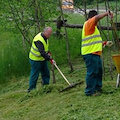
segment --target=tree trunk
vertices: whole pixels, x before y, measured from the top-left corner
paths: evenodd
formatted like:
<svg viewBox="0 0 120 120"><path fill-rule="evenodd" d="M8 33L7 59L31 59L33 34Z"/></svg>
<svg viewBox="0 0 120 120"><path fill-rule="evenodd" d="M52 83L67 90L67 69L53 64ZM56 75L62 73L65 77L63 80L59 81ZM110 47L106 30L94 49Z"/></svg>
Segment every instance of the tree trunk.
<svg viewBox="0 0 120 120"><path fill-rule="evenodd" d="M87 20L87 16L86 7L86 0L83 0L84 7L85 19L86 20Z"/></svg>
<svg viewBox="0 0 120 120"><path fill-rule="evenodd" d="M45 23L42 10L40 1L38 2L39 4L38 5L40 17L41 25L44 29L45 25Z"/></svg>
<svg viewBox="0 0 120 120"><path fill-rule="evenodd" d="M117 0L115 0L116 4L116 8L115 12L116 16L116 24L117 22L117 6L118 8L117 4Z"/></svg>
<svg viewBox="0 0 120 120"><path fill-rule="evenodd" d="M109 62L108 63L110 75L110 76L113 81L112 69L112 65L111 52L111 47L109 50L108 56L111 56L107 58ZM107 32L108 30L107 35L108 36L107 40L110 41L110 39L109 34L110 36L109 31L109 21L107 16L107 24L108 28ZM107 4L108 4L110 3L106 3L109 1L105 1L106 12L107 10Z"/></svg>
<svg viewBox="0 0 120 120"><path fill-rule="evenodd" d="M33 0L35 9L35 20L37 25L38 31L39 33L40 31L40 26L38 14L38 4L37 0Z"/></svg>
<svg viewBox="0 0 120 120"><path fill-rule="evenodd" d="M69 44L69 42L67 34L67 30L65 24L63 13L62 8L61 0L59 0L59 4L61 13L61 16L63 21L65 33L66 40L67 50L68 62L70 66L71 71L73 71L73 68L70 57Z"/></svg>

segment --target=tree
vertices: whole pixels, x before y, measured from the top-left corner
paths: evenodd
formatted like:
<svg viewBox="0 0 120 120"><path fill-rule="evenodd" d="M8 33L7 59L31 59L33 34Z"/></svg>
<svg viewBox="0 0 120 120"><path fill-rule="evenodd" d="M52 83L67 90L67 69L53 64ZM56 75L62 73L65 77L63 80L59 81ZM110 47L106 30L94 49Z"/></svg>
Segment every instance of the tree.
<svg viewBox="0 0 120 120"><path fill-rule="evenodd" d="M69 42L67 33L67 29L66 29L64 17L62 8L62 4L60 0L59 0L59 4L61 15L62 20L64 25L65 35L66 39L66 43L67 51L68 61L71 71L73 71L73 67L71 62L70 51L69 46Z"/></svg>
<svg viewBox="0 0 120 120"><path fill-rule="evenodd" d="M6 17L12 20L15 24L18 29L23 37L24 41L26 41L30 46L31 44L31 38L33 38L34 37L36 33L40 32L45 26L45 20L51 19L59 14L57 13L56 8L57 10L57 2L54 2L54 0L41 0L10 0L12 1L6 0L6 3L7 5L10 9L9 14L6 13Z"/></svg>

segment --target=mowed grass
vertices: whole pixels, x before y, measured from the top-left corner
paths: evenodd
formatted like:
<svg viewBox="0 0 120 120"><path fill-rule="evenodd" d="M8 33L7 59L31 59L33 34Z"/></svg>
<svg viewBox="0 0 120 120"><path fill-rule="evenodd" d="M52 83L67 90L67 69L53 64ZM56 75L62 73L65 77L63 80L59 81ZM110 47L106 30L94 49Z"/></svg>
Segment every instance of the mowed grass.
<svg viewBox="0 0 120 120"><path fill-rule="evenodd" d="M59 66L61 70L69 81L71 82L69 83L75 83L79 81L84 81L84 83L75 87L76 88L72 88L67 91L60 93L59 91L68 86L64 79L61 76L57 70L55 70L56 80L56 84L52 84L52 76L51 79L50 85L42 87L40 83L41 79L40 77L37 85L37 89L32 91L31 93L27 93L26 91L28 87L28 81L29 77L13 78L12 78L11 82L4 84L0 86L0 120L120 120L119 115L120 107L119 109L120 104L119 100L120 96L120 88L116 89L115 84L116 86L116 80L117 74L115 69L113 72L113 80L110 79L110 74L108 73L107 72L105 80L103 80L103 93L99 96L93 97L89 97L85 96L84 92L85 86L85 82L86 68L82 58L80 57L76 59L73 66L74 68L74 72L70 73L68 65L59 65Z"/></svg>
<svg viewBox="0 0 120 120"><path fill-rule="evenodd" d="M25 77L25 72L29 75L30 69L29 62L27 58L28 54L21 51L22 47L22 42L18 43L17 39L18 40L22 40L21 36L19 36L12 34L12 35L7 32L8 36L4 33L0 38L0 40L6 40L8 46L9 46L9 50L3 49L7 51L0 51L5 56L4 59L1 59L0 66L2 66L0 69L1 75L7 77L7 75L12 75L11 78L6 80L10 82L6 82L5 84L3 79L1 79L4 84L0 84L0 120L120 120L119 116L120 116L119 112L120 108L119 109L120 103L119 101L120 97L120 88L115 89L116 84L117 72L114 66L113 60L111 63L111 57L114 51L110 54L109 48L104 48L104 52L103 54L104 60L105 76L103 76L103 93L99 96L93 97L89 97L85 96L84 91L86 85L85 84L86 69L85 64L80 54L81 33L81 29L72 29L68 28L67 30L70 48L70 52L74 71L70 73L70 68L68 64L66 48L66 41L65 37L58 39L53 36L50 39L50 49L53 56L59 67L66 77L71 83L75 83L80 81L84 81L84 83L62 93L58 92L68 86L68 85L55 68L56 84L52 84L52 72L51 77L50 85L42 87L41 84L41 76L38 81L37 89L32 91L31 93L27 93L29 78L29 76ZM69 13L68 23L80 24L84 24L84 17L78 14L73 14ZM6 47L4 42L0 41L2 48ZM106 18L101 21L103 25L106 25ZM102 33L102 37L104 41L106 40L105 36ZM112 34L108 35L106 30L107 36L110 36L110 41L112 38ZM61 32L64 33L64 28L62 28ZM112 67L112 71L110 73L110 67ZM10 43L7 41L10 37ZM111 74L114 77L111 80ZM21 77L16 76L17 73ZM17 47L13 47L14 44ZM24 52L29 52L28 50ZM11 65L9 68L9 63ZM55 25L54 28L55 30ZM50 62L49 65L50 67Z"/></svg>

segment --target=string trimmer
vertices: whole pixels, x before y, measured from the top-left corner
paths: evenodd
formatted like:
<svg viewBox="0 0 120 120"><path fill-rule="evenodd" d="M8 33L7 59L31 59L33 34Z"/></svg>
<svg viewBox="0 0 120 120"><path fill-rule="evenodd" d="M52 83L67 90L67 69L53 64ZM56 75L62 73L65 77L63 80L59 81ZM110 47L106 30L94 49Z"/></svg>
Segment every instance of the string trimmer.
<svg viewBox="0 0 120 120"><path fill-rule="evenodd" d="M74 87L76 87L76 85L79 85L83 83L83 81L81 81L77 83L71 84L64 75L59 68L56 63L55 61L53 64L59 72L64 79L67 83L69 86L59 91L62 92L63 92L70 89Z"/></svg>

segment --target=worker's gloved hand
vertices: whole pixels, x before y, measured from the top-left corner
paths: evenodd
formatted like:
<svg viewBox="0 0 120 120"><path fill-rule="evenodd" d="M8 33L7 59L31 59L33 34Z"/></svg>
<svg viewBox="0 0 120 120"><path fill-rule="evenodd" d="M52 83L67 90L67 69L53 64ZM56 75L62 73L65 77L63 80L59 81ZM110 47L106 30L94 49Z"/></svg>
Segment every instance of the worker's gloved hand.
<svg viewBox="0 0 120 120"><path fill-rule="evenodd" d="M48 55L51 56L52 56L50 51L49 53L48 51Z"/></svg>
<svg viewBox="0 0 120 120"><path fill-rule="evenodd" d="M107 41L106 46L111 47L114 43L111 41Z"/></svg>
<svg viewBox="0 0 120 120"><path fill-rule="evenodd" d="M57 63L52 59L50 59L50 63L54 65L55 64Z"/></svg>
<svg viewBox="0 0 120 120"><path fill-rule="evenodd" d="M52 56L50 52L46 53L50 56L50 59L52 59Z"/></svg>
<svg viewBox="0 0 120 120"><path fill-rule="evenodd" d="M103 43L103 47L107 46L110 47L114 44L112 41L104 41Z"/></svg>
<svg viewBox="0 0 120 120"><path fill-rule="evenodd" d="M103 48L106 46L107 42L108 41L104 41L103 44Z"/></svg>

